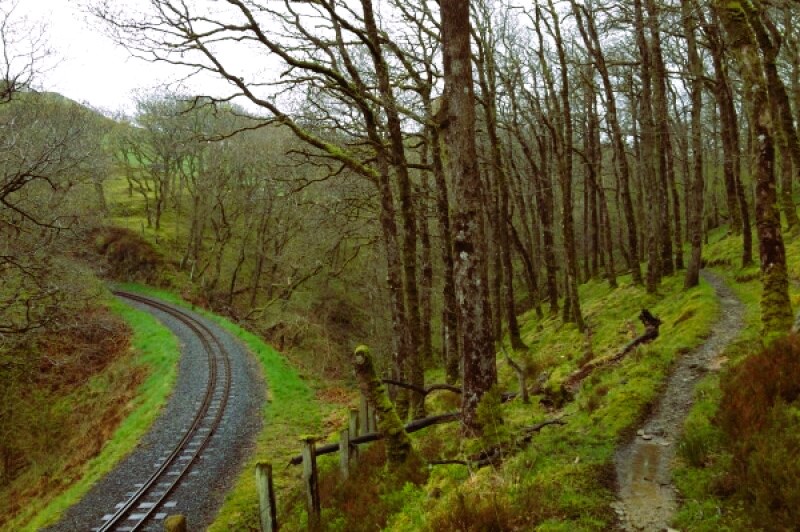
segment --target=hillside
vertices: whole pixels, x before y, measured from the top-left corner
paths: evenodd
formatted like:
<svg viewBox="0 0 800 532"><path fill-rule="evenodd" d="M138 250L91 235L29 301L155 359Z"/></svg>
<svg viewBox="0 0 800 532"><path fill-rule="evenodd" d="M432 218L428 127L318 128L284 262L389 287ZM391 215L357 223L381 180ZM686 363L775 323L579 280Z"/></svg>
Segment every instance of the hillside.
<svg viewBox="0 0 800 532"><path fill-rule="evenodd" d="M50 27L27 17L31 4L0 0L0 323L0 526L9 529L155 528L186 518L190 529L255 530L276 519L283 530L793 530L800 521L800 383L800 215L800 50L800 3L708 0L558 1L518 4L506 0L246 2L152 0L134 4L86 0L87 26L70 34L70 43L97 31L110 47L165 68L116 108L130 111L115 121L55 93L30 90L50 83ZM106 81L118 82L135 70L131 63ZM272 484L278 504L263 504Z"/></svg>

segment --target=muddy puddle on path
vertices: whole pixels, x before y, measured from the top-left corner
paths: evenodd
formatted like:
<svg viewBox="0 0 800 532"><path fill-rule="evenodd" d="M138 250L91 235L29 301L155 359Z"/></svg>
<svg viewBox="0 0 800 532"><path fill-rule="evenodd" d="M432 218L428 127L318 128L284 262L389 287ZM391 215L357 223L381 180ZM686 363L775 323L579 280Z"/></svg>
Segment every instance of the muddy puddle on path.
<svg viewBox="0 0 800 532"><path fill-rule="evenodd" d="M621 529L628 531L660 531L667 530L677 506L675 489L672 484L670 471L683 422L693 402L694 388L698 380L710 370L718 367L716 358L739 333L743 326L744 307L718 274L703 271L702 278L714 287L721 306L720 318L712 328L712 334L705 343L679 359L663 393L652 414L637 431L634 439L621 447L615 455L615 465L619 489L618 500L613 506L618 515Z"/></svg>

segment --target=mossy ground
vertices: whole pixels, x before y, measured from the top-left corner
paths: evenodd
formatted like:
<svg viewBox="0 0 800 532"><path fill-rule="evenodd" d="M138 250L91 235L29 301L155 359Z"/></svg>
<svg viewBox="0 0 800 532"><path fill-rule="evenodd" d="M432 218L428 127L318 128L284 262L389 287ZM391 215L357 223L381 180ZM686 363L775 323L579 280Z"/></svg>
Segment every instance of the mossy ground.
<svg viewBox="0 0 800 532"><path fill-rule="evenodd" d="M11 485L9 490L0 494L0 501L6 496L23 497L24 505L20 512L2 526L3 531L35 530L57 521L63 512L82 497L92 485L132 450L154 421L172 389L176 376L176 366L179 355L177 341L169 331L148 313L139 311L110 298L106 305L130 326L132 333L130 353L114 361L100 373L90 377L85 383L56 401L52 410L79 411L81 416L73 417L69 431L71 454L53 457L53 462L47 464L47 474L35 468ZM98 445L102 447L97 455L87 455L87 449L96 449ZM106 430L113 430L113 435L105 442ZM105 425L97 425L97 418L105 421ZM28 487L21 490L17 489L20 485ZM132 382L135 389L127 389ZM110 410L116 413L109 417Z"/></svg>
<svg viewBox="0 0 800 532"><path fill-rule="evenodd" d="M557 317L538 320L532 313L521 317L523 339L530 349L512 355L534 373L549 372L548 387L554 387L584 362L615 353L643 330L636 317L644 307L663 320L660 337L654 343L635 351L619 363L596 371L582 385L573 400L557 411L539 403L543 396L534 396L529 406L517 401L486 409L488 428L483 439L464 440L457 424L434 427L414 435L415 444L425 459L464 458L498 442L511 451L501 465L472 470L462 465L434 466L421 484L407 483L393 489L381 486L382 468L374 463L358 467L373 468L375 485L367 491L377 511L390 513L381 520L387 530L407 531L456 529L475 530L533 529L542 530L604 530L613 525L615 517L609 506L614 498L612 458L616 444L646 414L676 356L701 343L708 334L719 309L712 288L705 284L686 292L682 288L682 275L665 279L659 294L650 295L623 276L617 289L610 289L605 282L593 281L581 287L581 299L586 318L592 329L591 355L587 355L587 337ZM352 497L345 502L334 492L330 501L322 500L324 521L328 530L373 530L378 516L363 518L369 513L357 499L359 493L343 488ZM567 425L542 428L529 445L515 445L514 441L524 427L552 417L563 417ZM513 390L518 386L515 375L502 358L498 358L501 390ZM451 410L458 402L451 394L443 393L429 400L429 410ZM338 478L333 457L322 461L323 477ZM300 528L305 519L302 510L298 510L290 529ZM360 511L361 521L352 520L352 514ZM428 375L429 380L437 379L439 371Z"/></svg>

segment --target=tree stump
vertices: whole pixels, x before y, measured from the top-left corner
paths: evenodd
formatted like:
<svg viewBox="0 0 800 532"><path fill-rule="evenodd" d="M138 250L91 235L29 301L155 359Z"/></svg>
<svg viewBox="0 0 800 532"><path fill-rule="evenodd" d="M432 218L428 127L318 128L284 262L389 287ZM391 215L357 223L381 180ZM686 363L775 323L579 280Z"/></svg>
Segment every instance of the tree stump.
<svg viewBox="0 0 800 532"><path fill-rule="evenodd" d="M371 355L367 346L362 345L356 348L354 355L354 366L360 389L367 401L376 411L379 419L377 429L384 437L386 444L387 461L390 468L404 464L413 453L413 447L410 439L387 393L386 388L381 379L376 373Z"/></svg>

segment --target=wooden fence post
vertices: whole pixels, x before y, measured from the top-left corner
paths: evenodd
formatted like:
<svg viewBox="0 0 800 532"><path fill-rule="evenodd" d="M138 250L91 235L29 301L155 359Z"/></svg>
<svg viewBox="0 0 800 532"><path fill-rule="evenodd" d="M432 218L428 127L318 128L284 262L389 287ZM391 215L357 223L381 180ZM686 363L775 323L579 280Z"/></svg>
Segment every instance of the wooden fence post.
<svg viewBox="0 0 800 532"><path fill-rule="evenodd" d="M340 431L339 445L340 461L340 470L343 478L346 479L349 477L349 470L351 450L350 437L348 427Z"/></svg>
<svg viewBox="0 0 800 532"><path fill-rule="evenodd" d="M351 438L357 437L359 434L359 413L357 409L350 408L349 413L349 422L348 426L349 430L349 434ZM358 456L358 447L354 445L351 450L350 454L350 458L351 464L355 464L357 460Z"/></svg>
<svg viewBox="0 0 800 532"><path fill-rule="evenodd" d="M174 515L168 516L164 522L164 530L167 532L187 532L187 522L185 516L181 514Z"/></svg>
<svg viewBox="0 0 800 532"><path fill-rule="evenodd" d="M359 435L363 435L370 432L369 413L370 408L367 401L365 396L361 393L359 408Z"/></svg>
<svg viewBox="0 0 800 532"><path fill-rule="evenodd" d="M315 448L316 437L312 436L304 436L301 440L303 443L302 455L303 459L303 480L307 490L307 500L308 524L310 530L318 530L320 523L320 518L321 510L319 492L318 477Z"/></svg>
<svg viewBox="0 0 800 532"><path fill-rule="evenodd" d="M259 511L261 527L262 532L277 532L278 528L276 504L272 474L272 464L267 461L262 461L257 463L255 472L256 478L256 484L259 502Z"/></svg>

